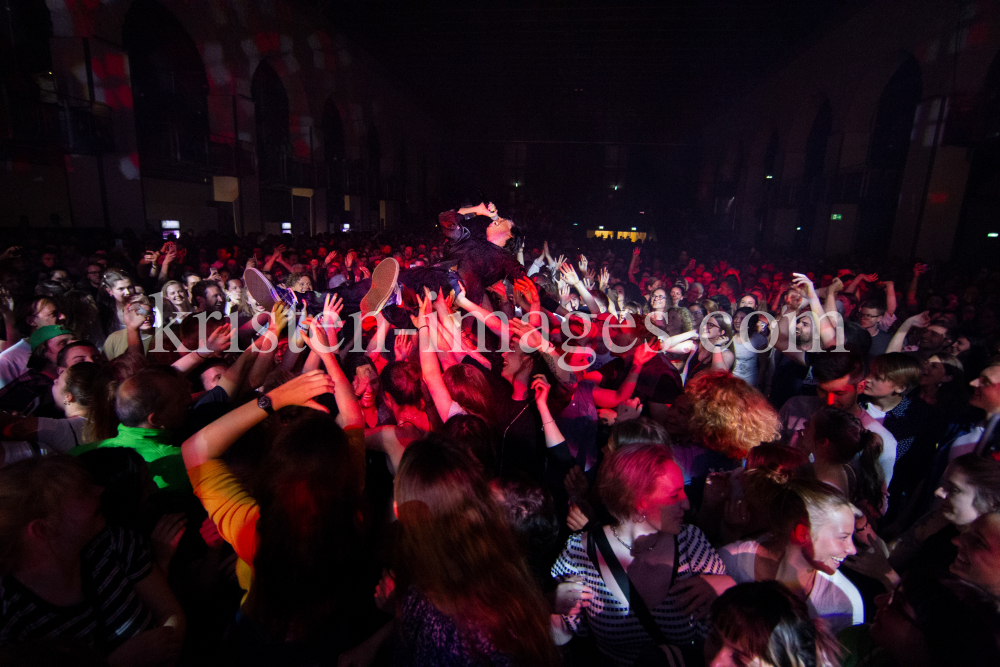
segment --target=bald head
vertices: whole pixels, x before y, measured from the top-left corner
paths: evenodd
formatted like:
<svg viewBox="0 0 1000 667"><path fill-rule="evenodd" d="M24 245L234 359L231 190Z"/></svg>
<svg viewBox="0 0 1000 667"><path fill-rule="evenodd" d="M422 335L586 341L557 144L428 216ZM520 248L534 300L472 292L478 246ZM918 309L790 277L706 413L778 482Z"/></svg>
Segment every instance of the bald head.
<svg viewBox="0 0 1000 667"><path fill-rule="evenodd" d="M178 428L183 424L186 408L190 401L190 394L186 382L162 367L146 368L126 380L119 386L116 395L116 412L121 423L125 426L141 428L164 429Z"/></svg>

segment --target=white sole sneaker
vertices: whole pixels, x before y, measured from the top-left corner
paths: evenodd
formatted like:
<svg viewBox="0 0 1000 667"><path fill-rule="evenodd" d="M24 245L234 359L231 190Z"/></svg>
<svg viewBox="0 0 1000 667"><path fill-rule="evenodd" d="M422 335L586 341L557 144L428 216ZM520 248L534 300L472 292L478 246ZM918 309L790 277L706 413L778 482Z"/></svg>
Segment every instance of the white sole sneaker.
<svg viewBox="0 0 1000 667"><path fill-rule="evenodd" d="M361 315L366 317L377 314L385 305L396 289L399 272L399 264L395 259L390 257L383 260L376 266L372 273L370 289L360 302Z"/></svg>
<svg viewBox="0 0 1000 667"><path fill-rule="evenodd" d="M247 268L243 275L243 282L250 296L266 311L270 312L274 305L280 298L277 291L266 277L257 268Z"/></svg>

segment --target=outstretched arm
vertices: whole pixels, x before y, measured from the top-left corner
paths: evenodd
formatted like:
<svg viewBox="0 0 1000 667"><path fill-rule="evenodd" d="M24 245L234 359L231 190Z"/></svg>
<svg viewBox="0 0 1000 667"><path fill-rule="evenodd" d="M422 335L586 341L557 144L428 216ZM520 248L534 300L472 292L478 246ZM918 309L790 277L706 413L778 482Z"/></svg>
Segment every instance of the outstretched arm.
<svg viewBox="0 0 1000 667"><path fill-rule="evenodd" d="M190 437L182 444L181 451L186 468L192 469L212 459L218 458L241 436L267 417L267 413L254 402L249 402L219 418ZM333 379L317 370L297 377L267 393L274 410L293 405L308 407L328 413L327 409L313 400L317 396L335 391L336 387Z"/></svg>
<svg viewBox="0 0 1000 667"><path fill-rule="evenodd" d="M353 427L364 428L364 415L353 388L342 369L333 348L336 347L336 338L329 328L325 331L313 320L308 335L303 334L304 341L311 349L314 354L318 354L322 361L329 377L333 384L333 392L339 413L337 419L339 425L345 429ZM327 335L334 336L328 342Z"/></svg>

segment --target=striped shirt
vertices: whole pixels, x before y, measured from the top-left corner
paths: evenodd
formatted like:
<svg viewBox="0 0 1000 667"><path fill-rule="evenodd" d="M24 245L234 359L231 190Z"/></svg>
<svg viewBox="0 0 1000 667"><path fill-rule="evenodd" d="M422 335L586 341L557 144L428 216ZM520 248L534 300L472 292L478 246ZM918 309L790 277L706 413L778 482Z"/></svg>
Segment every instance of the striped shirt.
<svg viewBox="0 0 1000 667"><path fill-rule="evenodd" d="M11 575L0 576L0 647L45 639L72 639L81 641L106 655L118 648L128 639L143 631L154 627L154 618L135 590L135 584L150 574L152 566L148 544L141 536L123 528L107 527L84 548L82 555L85 600L79 604L68 606L56 606L40 598Z"/></svg>
<svg viewBox="0 0 1000 667"><path fill-rule="evenodd" d="M593 591L595 597L579 616L563 616L574 633L585 634L588 630L594 633L601 651L621 665L631 665L645 647L652 643L652 639L627 604L611 592L589 558L581 540L581 532L570 536L562 553L551 570L552 577L559 578L578 574ZM725 566L702 532L695 526L685 524L677 538L678 561L676 571L677 581L700 574L726 574ZM662 602L650 610L667 640L673 644L684 645L705 637L707 628L683 613L677 604L678 593L670 592Z"/></svg>

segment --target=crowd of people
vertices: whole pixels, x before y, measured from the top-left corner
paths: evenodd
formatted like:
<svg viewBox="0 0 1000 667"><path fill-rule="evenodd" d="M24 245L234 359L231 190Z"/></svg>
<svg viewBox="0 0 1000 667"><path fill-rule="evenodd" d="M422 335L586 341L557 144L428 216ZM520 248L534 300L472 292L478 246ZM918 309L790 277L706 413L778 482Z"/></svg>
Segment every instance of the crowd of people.
<svg viewBox="0 0 1000 667"><path fill-rule="evenodd" d="M0 430L0 663L6 665L580 665L950 667L1000 663L1000 273L957 266L868 266L743 248L579 238L563 233L540 239L478 200L442 213L432 234L131 238L102 248L99 239L29 238L0 254Z"/></svg>

